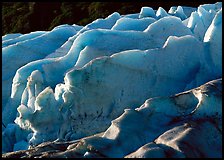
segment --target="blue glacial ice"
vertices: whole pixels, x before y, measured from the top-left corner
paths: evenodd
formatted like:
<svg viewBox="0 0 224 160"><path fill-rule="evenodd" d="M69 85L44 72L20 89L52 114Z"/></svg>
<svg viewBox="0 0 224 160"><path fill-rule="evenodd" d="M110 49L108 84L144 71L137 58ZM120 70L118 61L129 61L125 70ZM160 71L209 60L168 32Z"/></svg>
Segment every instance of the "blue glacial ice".
<svg viewBox="0 0 224 160"><path fill-rule="evenodd" d="M22 35L25 36L25 40L31 38L31 40L26 40L24 42L24 38L19 37L13 40L17 41L15 44L2 48L2 82L2 87L3 85L2 91L3 99L2 101L3 109L6 104L7 101L10 96L10 90L12 83L11 83L14 76L17 70L29 62L40 59L42 59L54 51L58 48L70 37L76 33L76 30L71 26L67 26L69 27L56 28L51 31L52 32L47 32L43 34L40 32L31 33L31 35ZM31 37L35 36L40 33L41 33L41 35L34 38ZM17 58L18 57L20 58L19 62Z"/></svg>
<svg viewBox="0 0 224 160"><path fill-rule="evenodd" d="M33 32L26 34L20 36L12 39L6 40L2 42L2 48L6 47L10 45L17 44L15 43L25 41L31 39L32 39L41 35L47 32L43 31L35 31L37 32Z"/></svg>
<svg viewBox="0 0 224 160"><path fill-rule="evenodd" d="M2 35L2 40L3 42L9 40L11 40L22 35L21 33L14 33L10 34L7 34L3 36Z"/></svg>
<svg viewBox="0 0 224 160"><path fill-rule="evenodd" d="M139 49L143 50L151 48L161 48L166 40L168 36L175 36L192 35L191 31L185 26L181 23L181 20L175 17L171 16L170 18L165 17L153 23L142 32L136 31L118 31L102 29L94 29L86 31L78 36L75 40L69 51L65 56L57 58L45 59L37 61L33 61L29 63L17 70L13 80L11 96L10 103L7 104L11 106L9 111L7 106L6 112L12 114L12 116L7 116L4 123L7 124L13 120L16 113L16 109L19 104L24 90L26 86L27 79L34 70L39 70L44 78L45 86L50 86L53 88L59 83L63 82L63 79L66 72L74 66L76 68L80 68L93 59L102 56L109 56L115 53L127 50L135 49ZM174 25L180 28L177 29L173 28ZM56 69L58 74L53 73ZM122 41L126 43L117 43ZM107 41L107 43L103 42Z"/></svg>
<svg viewBox="0 0 224 160"><path fill-rule="evenodd" d="M85 26L71 25L66 24L56 27L51 31L38 31L25 34L13 34L3 36L2 60L2 84L3 88L2 93L3 97L2 120L4 125L2 129L3 143L3 152L7 152L19 150L34 146L46 141L61 140L74 140L105 131L105 135L99 139L110 139L98 143L117 143L110 140L123 141L121 148L112 147L109 151L102 151L110 157L123 157L131 152L127 157L133 157L144 156L149 152L144 149L148 147L157 148L148 154L152 156L165 153L161 143L172 147L177 157L185 157L164 138L163 134L169 137L172 129L182 135L183 127L168 125L170 116L179 116L179 111L173 107L173 101L168 98L155 98L159 97L166 97L190 90L212 80L222 78L222 3L201 5L197 9L184 6L171 7L168 12L161 7L156 11L149 7L142 7L140 13L125 15L121 15L116 12L103 19L98 19ZM220 109L214 108L210 113L211 101L216 103L219 108L220 100L213 97L207 97L202 92L192 91L193 100L182 98L179 103L190 103L183 113L187 114L194 113L193 119L198 119L207 115L212 117L215 112L221 113ZM145 140L132 139L137 143L133 145L128 141L124 142L123 130L124 125L144 138L145 134L144 129L150 130L150 134ZM145 121L141 114L152 114L151 108L158 107L155 114L150 118L151 122L144 126ZM151 143L146 144L156 139L160 145ZM158 128L155 124L159 126L166 125L163 129ZM127 114L127 120L121 120L120 116L124 118ZM142 105L138 112L134 109ZM141 123L137 127L133 124L137 122ZM161 114L166 114L161 121ZM94 145L101 146L94 141ZM145 148L139 148L145 144ZM203 133L204 128L200 129Z"/></svg>

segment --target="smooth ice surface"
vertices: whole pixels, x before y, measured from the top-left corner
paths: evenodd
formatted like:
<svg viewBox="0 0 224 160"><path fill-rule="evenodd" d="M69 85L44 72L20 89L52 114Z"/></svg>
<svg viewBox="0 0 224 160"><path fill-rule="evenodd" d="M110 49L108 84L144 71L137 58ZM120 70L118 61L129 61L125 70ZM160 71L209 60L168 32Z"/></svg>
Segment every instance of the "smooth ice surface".
<svg viewBox="0 0 224 160"><path fill-rule="evenodd" d="M100 18L84 26L64 24L56 27L51 31L38 31L25 34L11 34L3 36L2 40L5 47L2 48L2 81L3 109L2 120L3 152L7 152L26 149L30 146L35 146L43 142L56 140L61 141L75 140L98 133L103 132L101 137L94 136L83 140L83 144L77 145L77 150L85 157L93 157L98 155L84 147L93 146L103 155L110 157L166 157L168 153L172 153L169 157L220 157L220 135L222 112L221 107L221 80L213 81L200 88L195 88L209 81L222 77L222 2L214 4L203 4L195 8L184 6L171 7L168 12L161 7L156 11L149 7L142 7L140 13L121 15L116 12L105 18ZM181 144L189 141L194 134L196 136L194 142L188 144L200 147L200 151L192 152L187 145ZM206 130L211 130L208 134L200 137ZM215 119L215 126L211 120L207 117ZM200 122L205 118L206 122ZM217 135L217 139L211 138Z"/></svg>
<svg viewBox="0 0 224 160"><path fill-rule="evenodd" d="M142 31L146 29L150 24L156 21L154 18L147 18L137 19L127 18L123 17L125 18L120 18L112 28L111 30L127 30L125 31L129 30Z"/></svg>
<svg viewBox="0 0 224 160"><path fill-rule="evenodd" d="M16 33L12 34L7 34L3 36L2 35L2 40L3 42L7 40L13 39L22 35L21 33Z"/></svg>
<svg viewBox="0 0 224 160"><path fill-rule="evenodd" d="M26 34L20 36L15 38L3 41L2 46L2 47L6 47L10 45L12 45L16 43L31 39L42 35L43 34L47 32L43 31L35 31L37 32L33 32Z"/></svg>
<svg viewBox="0 0 224 160"><path fill-rule="evenodd" d="M28 149L29 145L26 141L23 140L15 144L14 145L13 151L25 150Z"/></svg>

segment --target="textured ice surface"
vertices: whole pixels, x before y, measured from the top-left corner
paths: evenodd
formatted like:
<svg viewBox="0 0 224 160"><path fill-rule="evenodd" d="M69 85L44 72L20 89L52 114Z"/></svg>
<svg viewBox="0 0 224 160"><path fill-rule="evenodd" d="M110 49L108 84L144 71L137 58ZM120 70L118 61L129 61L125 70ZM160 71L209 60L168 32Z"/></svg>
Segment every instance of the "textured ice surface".
<svg viewBox="0 0 224 160"><path fill-rule="evenodd" d="M187 17L184 12L183 8L180 6L178 6L178 7L174 9L174 8L171 7L168 13L170 13L170 14L175 16L181 18L181 20L185 20Z"/></svg>
<svg viewBox="0 0 224 160"><path fill-rule="evenodd" d="M211 128L211 135L218 135L217 129L210 122L198 123L188 128L184 128L184 123L192 123L189 121L197 121L207 117L215 117L218 122L222 116L220 108L221 100L220 95L209 88L196 89L174 98L167 97L199 86L213 79L221 78L222 68L221 58L222 54L222 3L202 5L197 8L192 8L184 6L171 7L168 12L161 7L156 11L149 7L142 7L140 13L125 15L121 15L116 12L103 19L98 19L85 26L71 25L63 25L56 27L51 32L34 32L22 35L8 35L2 37L4 44L9 46L3 48L3 74L2 78L3 90L3 113L2 118L4 126L2 130L3 140L3 152L14 151L37 145L45 141L62 140L73 140L92 135L100 132L104 132L103 136L95 139L88 139L86 143L92 145L104 155L111 157L166 157L168 152L174 157L220 157L219 144L216 140L202 142L205 137L210 138L208 133L193 145L204 145L212 143L215 147L213 153L207 153L211 146L201 148L203 152L192 153L184 145L175 143L188 141L188 135L201 135L207 128ZM92 152L82 150L84 157L94 157ZM174 133L180 138L175 141L170 142L169 137ZM218 87L220 91L221 83L215 83ZM104 147L110 145L110 149L105 150ZM134 109L144 103L141 108ZM159 143L153 141L157 138ZM178 117L183 117L180 122ZM178 123L173 123L177 118ZM126 138L131 136L130 141ZM216 106L211 109L212 105Z"/></svg>
<svg viewBox="0 0 224 160"><path fill-rule="evenodd" d="M68 53L63 57L56 59L44 59L41 61L34 61L28 64L17 70L15 77L14 75L11 97L13 102L9 103L11 107L11 111L7 110L7 112L11 113L13 112L12 116L7 116L6 119L13 119L15 115L15 110L18 106L21 100L26 84L27 79L34 70L39 70L44 78L45 86L51 86L53 89L57 84L62 82L66 72L75 65L76 68L80 68L93 59L102 56L108 56L113 54L119 52L132 49L139 49L143 50L156 47L161 48L166 40L170 35L174 36L192 35L191 31L187 27L182 24L180 19L173 17L165 17L156 22L151 24L144 32L134 31L118 31L102 29L94 29L86 31L78 36L75 40ZM175 25L180 27L176 30L170 27ZM8 123L12 120L8 120L4 123ZM57 74L55 74L54 70L57 70ZM160 25L163 28L159 28ZM103 42L107 41L107 43Z"/></svg>
<svg viewBox="0 0 224 160"><path fill-rule="evenodd" d="M56 28L49 32L47 32L35 38L25 41L19 41L16 43L3 48L2 51L2 91L3 99L2 101L3 109L6 104L7 101L10 96L10 89L12 85L12 79L16 72L16 70L23 66L29 62L40 59L43 59L47 55L51 53L61 46L68 38L76 33L76 31L72 26L68 26L66 27ZM38 33L31 33L31 36L35 35L40 32L36 32ZM25 36L29 38L29 34ZM18 59L19 56L19 61Z"/></svg>
<svg viewBox="0 0 224 160"><path fill-rule="evenodd" d="M97 151L98 156L102 155L106 157L124 157L153 158L176 158L209 157L218 158L222 157L222 145L221 140L222 120L222 89L221 84L223 80L220 79L207 83L195 89L167 97L149 98L141 107L134 109L125 109L125 112L119 117L111 122L111 126L101 135L82 139L82 140L73 150L85 157L87 151L89 156ZM202 97L194 93L196 92L202 95ZM202 111L203 109L203 114L197 114Z"/></svg>
<svg viewBox="0 0 224 160"><path fill-rule="evenodd" d="M161 97L151 98L145 101L145 103L138 108L134 109L125 109L123 114L111 122L110 127L104 132L75 141L65 142L49 142L39 145L33 149L15 153L6 154L4 157L23 157L56 158L109 158L107 157L119 158L123 157L130 158L206 158L222 158L222 79L218 79L209 82L197 88L191 90L166 97ZM24 140L21 143L25 145Z"/></svg>

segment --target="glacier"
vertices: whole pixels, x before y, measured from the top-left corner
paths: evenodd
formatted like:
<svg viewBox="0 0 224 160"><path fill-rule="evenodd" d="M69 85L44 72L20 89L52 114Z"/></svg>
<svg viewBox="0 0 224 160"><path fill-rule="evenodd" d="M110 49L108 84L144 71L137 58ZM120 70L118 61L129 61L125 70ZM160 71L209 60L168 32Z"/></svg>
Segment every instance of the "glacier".
<svg viewBox="0 0 224 160"><path fill-rule="evenodd" d="M2 153L24 150L31 149L50 141L53 143L74 142L78 141L75 147L68 146L67 151L57 154L58 157L70 156L79 157L127 157L150 158L155 157L159 158L172 157L176 158L191 157L222 157L221 145L222 93L222 1L214 4L203 4L195 8L184 6L172 6L168 12L160 6L156 11L149 6L142 7L139 13L123 15L115 12L104 19L100 18L85 26L63 24L50 31L37 31L25 34L10 34L2 36L2 147ZM195 146L200 147L199 151Z"/></svg>

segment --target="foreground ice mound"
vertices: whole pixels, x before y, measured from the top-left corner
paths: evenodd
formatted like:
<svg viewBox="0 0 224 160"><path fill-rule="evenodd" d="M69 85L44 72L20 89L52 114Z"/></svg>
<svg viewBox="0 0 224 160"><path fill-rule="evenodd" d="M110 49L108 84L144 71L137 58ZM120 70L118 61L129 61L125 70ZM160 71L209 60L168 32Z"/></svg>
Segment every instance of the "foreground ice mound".
<svg viewBox="0 0 224 160"><path fill-rule="evenodd" d="M143 7L139 14L127 15L121 15L116 12L104 19L99 19L85 26L69 25L61 25L48 32L35 32L13 37L3 41L7 46L3 48L3 75L2 80L3 86L3 114L2 118L3 124L3 152L15 151L35 146L43 142L57 140L57 142L75 140L105 131L104 136L98 139L100 143L94 144L103 150L102 154L108 157L151 157L163 154L166 158L166 152L172 151L176 157L198 157L188 150L183 150L175 140L171 142L169 137L176 136L181 140L189 140L187 135L203 133L205 129L199 125L213 127L209 122L193 124L193 128L185 128L185 124L205 118L215 111L220 119L221 110L214 108L210 110L210 97L203 97L205 90L201 89L192 90L175 103L169 98L155 98L157 97L174 95L195 88L209 81L222 77L222 65L221 61L222 53L222 27L222 8L219 2L215 5L202 5L195 9L191 9L179 6L173 7L167 13L161 6L156 12L149 7ZM135 134L136 139L132 139L135 143L128 149L131 143L127 141L123 142L123 138L126 128ZM215 150L213 154L204 154L210 156L220 156L220 152ZM152 114L148 123L144 118L145 114ZM115 145L104 152L103 146ZM94 156L85 150L84 157ZM214 101L218 108L221 103L219 99ZM142 122L137 131L135 122ZM145 102L145 108L135 109ZM118 140L122 142L121 148L116 146ZM188 118L181 120L177 119L189 114ZM179 103L184 109L176 108ZM152 110L159 110L154 116ZM220 79L215 85L221 86ZM173 118L179 122L172 123ZM202 156L208 148L204 148ZM214 145L220 146L215 141ZM19 55L20 59L14 59ZM159 126L154 126L154 122Z"/></svg>
<svg viewBox="0 0 224 160"><path fill-rule="evenodd" d="M222 143L221 144L222 135L221 137L222 123L221 119L222 115L221 107L222 101L222 80L212 81L195 89L169 97L156 98L152 98L146 101L141 107L134 110L132 109L126 109L124 113L118 118L112 121L111 126L104 132L102 136L97 136L84 139L75 147L74 151L80 153L91 152L88 154L94 156L95 151L99 152L98 156L103 155L107 157L149 157L165 158L168 156L175 158L188 157L221 157ZM140 146L151 143L151 144L147 146L149 148L146 153L146 146L135 152ZM170 155L167 154L171 151Z"/></svg>
<svg viewBox="0 0 224 160"><path fill-rule="evenodd" d="M75 141L65 142L52 142L44 143L30 150L6 154L2 157L22 157L30 158L34 157L45 158L104 158L112 157L139 158L215 158L222 158L222 79L218 79L209 82L197 88L167 97L161 97L151 98L145 101L145 103L138 108L134 109L125 109L124 113L119 117L111 122L110 126L105 132Z"/></svg>

